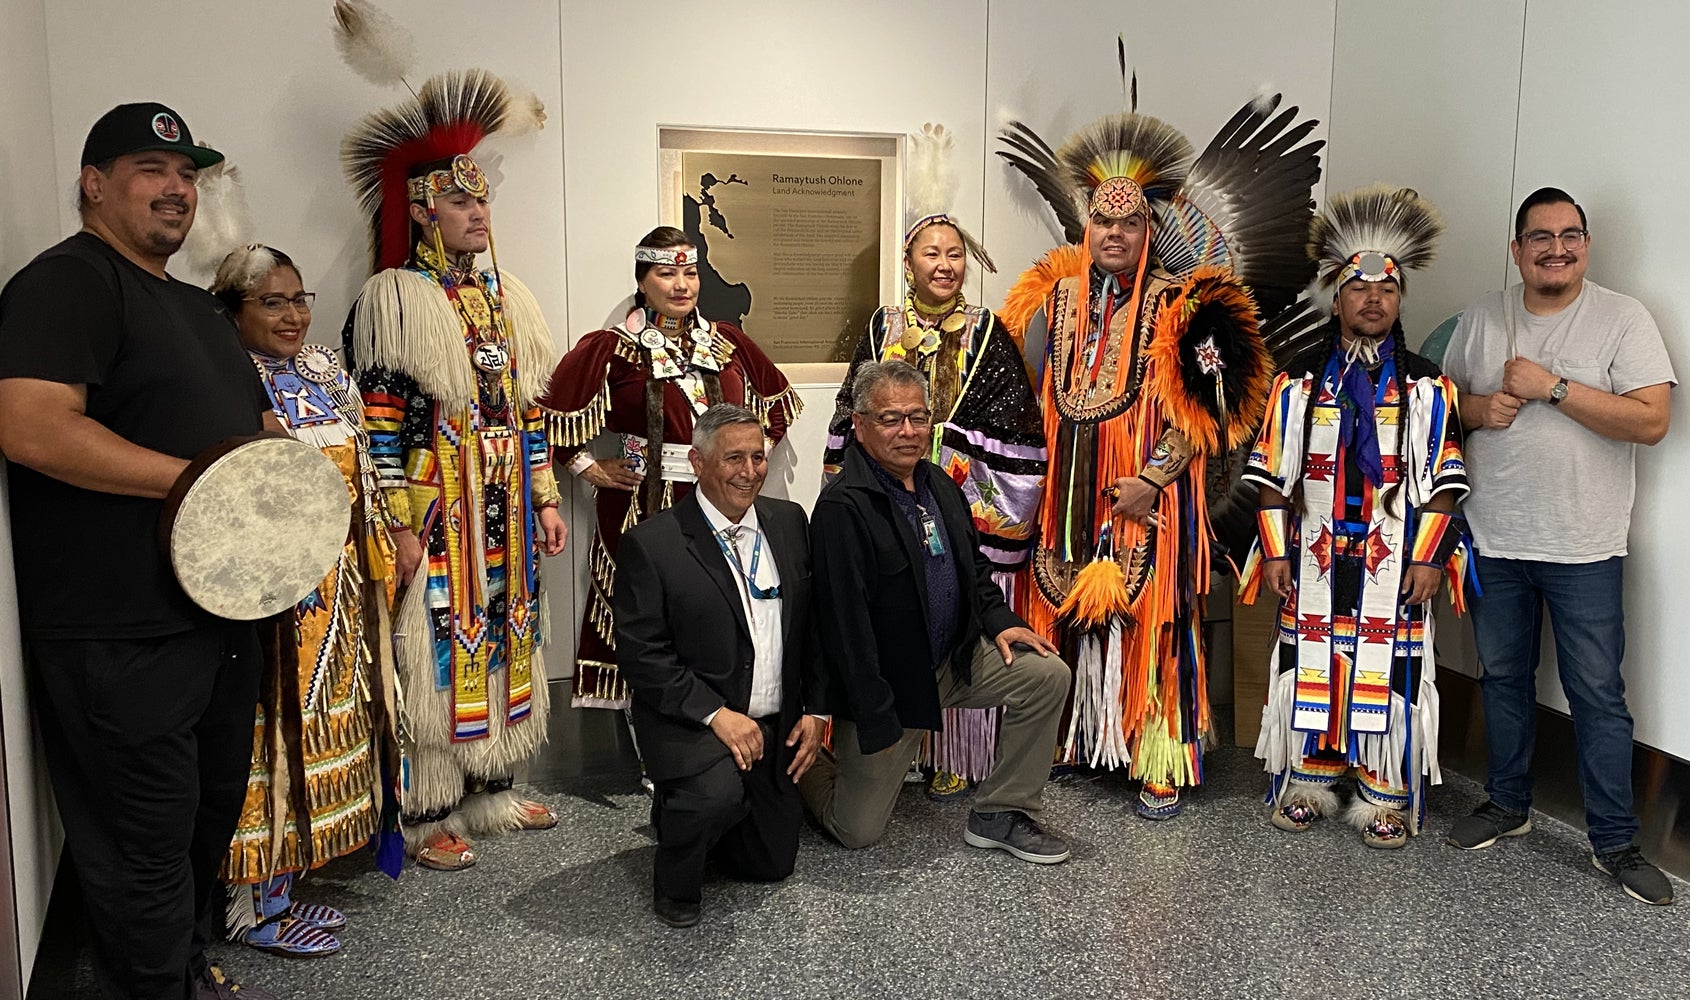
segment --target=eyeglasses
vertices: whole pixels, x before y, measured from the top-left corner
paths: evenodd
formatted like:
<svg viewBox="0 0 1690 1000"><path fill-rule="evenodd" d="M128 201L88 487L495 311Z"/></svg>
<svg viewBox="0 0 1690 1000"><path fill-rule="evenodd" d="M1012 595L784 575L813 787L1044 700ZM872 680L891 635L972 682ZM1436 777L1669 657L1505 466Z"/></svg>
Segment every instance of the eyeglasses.
<svg viewBox="0 0 1690 1000"><path fill-rule="evenodd" d="M877 426L889 430L898 428L907 422L914 430L921 431L930 427L932 418L929 411L918 411L906 414L889 411L874 415L872 419Z"/></svg>
<svg viewBox="0 0 1690 1000"><path fill-rule="evenodd" d="M312 292L303 292L291 298L280 294L274 294L257 297L246 297L243 301L255 301L268 313L280 316L290 304L300 313L310 313L316 294Z"/></svg>
<svg viewBox="0 0 1690 1000"><path fill-rule="evenodd" d="M1588 238L1588 231L1584 229L1568 229L1557 234L1544 230L1536 230L1524 233L1517 237L1518 242L1535 252L1547 251L1557 240L1566 251L1576 251L1584 247Z"/></svg>

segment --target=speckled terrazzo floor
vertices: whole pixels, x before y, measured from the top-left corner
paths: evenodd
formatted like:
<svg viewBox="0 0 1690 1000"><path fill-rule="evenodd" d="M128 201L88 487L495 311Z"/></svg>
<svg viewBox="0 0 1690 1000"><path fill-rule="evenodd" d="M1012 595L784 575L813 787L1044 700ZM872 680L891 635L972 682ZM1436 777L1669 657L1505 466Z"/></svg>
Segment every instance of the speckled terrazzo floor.
<svg viewBox="0 0 1690 1000"><path fill-rule="evenodd" d="M1479 802L1479 787L1453 775L1433 793L1430 832L1396 853L1368 851L1352 831L1328 822L1299 837L1269 828L1259 806L1262 778L1247 751L1221 747L1208 755L1209 782L1177 821L1152 825L1128 814L1132 785L1120 776L1069 776L1048 789L1048 821L1075 842L1070 863L1042 869L961 842L967 802L932 803L919 786L907 786L882 844L850 853L806 828L794 877L776 886L707 882L704 921L691 930L671 930L651 917L648 803L630 777L549 777L533 786L563 817L557 830L485 840L477 868L452 875L412 868L395 884L358 856L332 864L301 885L295 897L341 907L352 920L339 956L293 962L226 945L218 955L237 978L271 990L284 1000L387 998L993 997L1300 998L1401 997L1683 998L1690 990L1690 900L1665 909L1635 903L1591 867L1581 834L1541 816L1533 835L1467 855L1441 843L1447 824Z"/></svg>

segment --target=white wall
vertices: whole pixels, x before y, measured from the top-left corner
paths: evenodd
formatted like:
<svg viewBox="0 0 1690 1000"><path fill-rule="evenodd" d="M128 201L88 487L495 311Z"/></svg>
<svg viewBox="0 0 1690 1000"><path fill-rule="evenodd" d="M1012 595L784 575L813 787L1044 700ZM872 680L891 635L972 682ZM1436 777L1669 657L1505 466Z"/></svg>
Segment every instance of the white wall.
<svg viewBox="0 0 1690 1000"><path fill-rule="evenodd" d="M16 970L0 958L0 996L23 989L32 968L49 899L62 838L31 719L17 626L15 578L10 568L12 547L10 520L0 516L0 729L3 733L7 823L10 829L10 858L0 858L0 865L10 865L12 898L0 900L0 906L14 906L17 933ZM50 157L42 155L55 131L49 96L44 4L39 0L0 0L0 118L10 124L0 135L0 175L8 180L0 189L0 282L62 235L56 205L70 185L59 183ZM7 504L4 477L0 476L0 511ZM8 982L4 977L20 971L22 982Z"/></svg>
<svg viewBox="0 0 1690 1000"><path fill-rule="evenodd" d="M1418 344L1435 326L1502 281L1507 261L1505 245L1511 224L1515 119L1518 106L1521 41L1525 0L1489 0L1481 5L1455 0L1425 0L1381 18L1373 4L1345 3L1339 6L1332 81L1332 122L1326 164L1328 194L1382 181L1413 188L1439 208L1447 227L1434 264L1412 276L1402 312L1410 344Z"/></svg>
<svg viewBox="0 0 1690 1000"><path fill-rule="evenodd" d="M1655 316L1680 378L1690 377L1690 295L1679 250L1690 227L1690 202L1681 194L1690 142L1674 97L1690 89L1690 69L1683 60L1682 42L1690 36L1690 6L1667 2L1594 5L1563 0L1532 0L1528 8L1512 204L1545 184L1567 189L1587 209L1591 231L1589 279L1639 298ZM1659 446L1638 449L1637 496L1626 575L1628 696L1639 740L1690 760L1690 671L1684 670L1682 620L1690 595L1684 568L1690 564L1690 532L1684 517L1683 485L1690 482L1690 413L1676 389L1674 428ZM1550 660L1539 679L1541 700L1557 707L1565 706Z"/></svg>

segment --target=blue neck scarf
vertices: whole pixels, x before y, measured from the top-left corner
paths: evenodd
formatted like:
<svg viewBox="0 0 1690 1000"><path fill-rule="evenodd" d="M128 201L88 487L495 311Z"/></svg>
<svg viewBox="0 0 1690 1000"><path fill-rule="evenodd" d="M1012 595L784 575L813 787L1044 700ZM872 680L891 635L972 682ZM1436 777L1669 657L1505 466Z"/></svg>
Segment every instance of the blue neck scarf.
<svg viewBox="0 0 1690 1000"><path fill-rule="evenodd" d="M1348 452L1352 448L1359 469L1375 488L1383 486L1383 469L1375 423L1376 399L1382 401L1386 388L1394 374L1395 332L1378 343L1377 357L1383 360L1377 387L1369 376L1367 361L1363 355L1340 347L1334 351L1323 380L1333 386L1340 410L1339 445Z"/></svg>

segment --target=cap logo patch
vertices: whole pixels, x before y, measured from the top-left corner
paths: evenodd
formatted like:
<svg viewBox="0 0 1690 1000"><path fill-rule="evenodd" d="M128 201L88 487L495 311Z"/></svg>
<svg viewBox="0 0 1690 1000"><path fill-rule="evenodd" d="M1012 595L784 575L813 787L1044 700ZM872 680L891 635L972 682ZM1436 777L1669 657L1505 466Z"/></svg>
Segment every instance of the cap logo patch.
<svg viewBox="0 0 1690 1000"><path fill-rule="evenodd" d="M180 138L181 132L179 124L171 114L161 112L155 115L151 122L153 131L162 139L168 142L177 142Z"/></svg>

